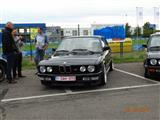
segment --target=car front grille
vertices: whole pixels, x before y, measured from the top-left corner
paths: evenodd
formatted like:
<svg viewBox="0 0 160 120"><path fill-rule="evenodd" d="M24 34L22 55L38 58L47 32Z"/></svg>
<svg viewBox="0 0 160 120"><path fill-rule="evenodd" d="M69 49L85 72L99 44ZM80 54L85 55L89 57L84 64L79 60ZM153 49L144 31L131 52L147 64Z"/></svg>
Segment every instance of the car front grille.
<svg viewBox="0 0 160 120"><path fill-rule="evenodd" d="M81 65L62 65L58 66L59 65L55 66L52 66L53 70L52 73L48 73L47 71L47 74L86 74L90 72L87 71L85 72L81 72L80 69ZM100 71L100 67L96 66L96 69L94 73L96 73Z"/></svg>
<svg viewBox="0 0 160 120"><path fill-rule="evenodd" d="M59 66L59 72L62 73L71 73L72 71L71 70L71 66Z"/></svg>

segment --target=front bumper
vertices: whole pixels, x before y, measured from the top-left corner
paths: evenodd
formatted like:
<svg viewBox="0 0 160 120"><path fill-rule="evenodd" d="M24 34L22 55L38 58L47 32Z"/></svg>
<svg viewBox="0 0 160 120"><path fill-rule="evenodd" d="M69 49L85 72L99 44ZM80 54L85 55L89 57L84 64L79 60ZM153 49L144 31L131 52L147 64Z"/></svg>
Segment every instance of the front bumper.
<svg viewBox="0 0 160 120"><path fill-rule="evenodd" d="M145 65L145 69L150 76L158 76L159 78L160 74L160 66L153 66Z"/></svg>
<svg viewBox="0 0 160 120"><path fill-rule="evenodd" d="M103 72L101 71L97 73L83 74L55 74L57 75L51 74L42 74L38 73L37 75L42 78L41 83L45 85L58 86L77 86L92 85L96 85L100 84L103 77ZM74 76L76 77L76 81L56 81L55 78L57 76Z"/></svg>

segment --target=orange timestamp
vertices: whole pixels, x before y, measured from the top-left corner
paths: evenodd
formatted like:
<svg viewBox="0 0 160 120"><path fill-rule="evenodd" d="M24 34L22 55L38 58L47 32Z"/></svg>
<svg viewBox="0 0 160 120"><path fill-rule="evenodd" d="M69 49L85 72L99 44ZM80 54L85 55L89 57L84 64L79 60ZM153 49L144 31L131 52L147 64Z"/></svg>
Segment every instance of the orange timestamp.
<svg viewBox="0 0 160 120"><path fill-rule="evenodd" d="M149 112L150 110L150 108L146 106L144 107L126 107L124 110L124 112L136 112L134 113L138 112L136 113L145 112Z"/></svg>

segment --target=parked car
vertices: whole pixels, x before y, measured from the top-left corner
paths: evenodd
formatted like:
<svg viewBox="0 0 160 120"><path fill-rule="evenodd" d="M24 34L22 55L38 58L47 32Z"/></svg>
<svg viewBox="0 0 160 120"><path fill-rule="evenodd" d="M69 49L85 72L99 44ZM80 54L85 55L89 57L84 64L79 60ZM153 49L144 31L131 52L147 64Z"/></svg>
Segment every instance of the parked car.
<svg viewBox="0 0 160 120"><path fill-rule="evenodd" d="M143 47L145 47L147 49L145 61L144 59L144 67L145 69L144 76L148 78L151 77L156 76L160 76L160 33L154 33L156 34L152 34L149 39L147 45L143 45Z"/></svg>
<svg viewBox="0 0 160 120"><path fill-rule="evenodd" d="M1 82L5 79L5 75L6 71L7 61L1 57L0 58L0 82Z"/></svg>
<svg viewBox="0 0 160 120"><path fill-rule="evenodd" d="M50 59L41 61L39 64L38 69L38 73L37 75L42 78L41 83L46 86L51 85L62 86L89 85L105 85L107 82L107 75L108 71L112 71L113 69L111 53L111 49L108 45L107 41L103 40L103 38L102 37L94 36L90 36L86 37L84 36L82 37L70 37L64 38Z"/></svg>

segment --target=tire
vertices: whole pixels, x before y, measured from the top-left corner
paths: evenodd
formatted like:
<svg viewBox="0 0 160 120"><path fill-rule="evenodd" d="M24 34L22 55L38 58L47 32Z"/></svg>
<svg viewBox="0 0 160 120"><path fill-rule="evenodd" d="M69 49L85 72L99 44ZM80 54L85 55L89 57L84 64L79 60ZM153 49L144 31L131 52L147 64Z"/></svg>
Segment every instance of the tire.
<svg viewBox="0 0 160 120"><path fill-rule="evenodd" d="M150 78L150 76L146 68L145 67L144 77L149 78Z"/></svg>
<svg viewBox="0 0 160 120"><path fill-rule="evenodd" d="M109 71L113 71L113 62L111 60L110 67Z"/></svg>
<svg viewBox="0 0 160 120"><path fill-rule="evenodd" d="M5 77L5 68L1 63L0 65L0 82L4 81Z"/></svg>
<svg viewBox="0 0 160 120"><path fill-rule="evenodd" d="M106 85L108 79L107 72L105 65L104 64L104 69L102 79L100 85Z"/></svg>

